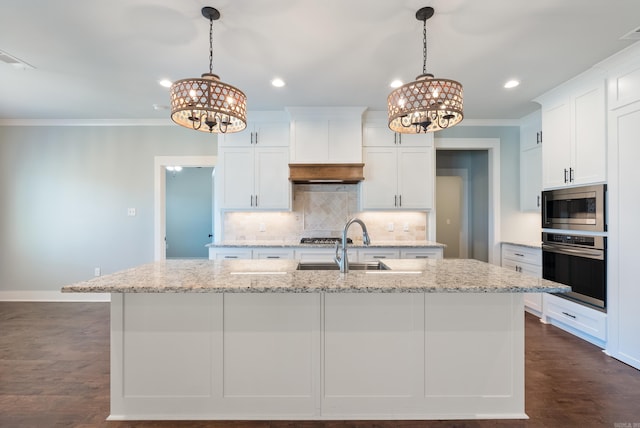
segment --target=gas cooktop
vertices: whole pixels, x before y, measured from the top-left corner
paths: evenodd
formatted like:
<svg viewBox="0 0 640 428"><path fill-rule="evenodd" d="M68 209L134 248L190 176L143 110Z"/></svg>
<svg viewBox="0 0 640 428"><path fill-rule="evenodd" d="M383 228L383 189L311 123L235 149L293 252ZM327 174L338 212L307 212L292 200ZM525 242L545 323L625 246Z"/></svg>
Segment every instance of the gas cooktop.
<svg viewBox="0 0 640 428"><path fill-rule="evenodd" d="M300 241L301 244L335 244L336 242L341 243L342 239L339 237L309 237L307 238L302 238ZM350 244L352 243L352 239L347 237L347 243Z"/></svg>

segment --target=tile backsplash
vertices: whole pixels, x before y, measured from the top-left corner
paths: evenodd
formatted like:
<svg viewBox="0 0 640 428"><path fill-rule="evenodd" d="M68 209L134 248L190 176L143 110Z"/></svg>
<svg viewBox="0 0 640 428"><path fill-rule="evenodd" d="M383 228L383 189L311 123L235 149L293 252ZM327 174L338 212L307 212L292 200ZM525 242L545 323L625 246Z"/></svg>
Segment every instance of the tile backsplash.
<svg viewBox="0 0 640 428"><path fill-rule="evenodd" d="M254 241L297 242L301 237L322 236L340 236L344 225L349 219L356 216L364 221L367 226L372 241L392 241L401 240L405 241L426 240L427 234L427 212L405 212L401 211L387 212L358 212L359 185L351 184L293 185L293 212L225 212L223 219L223 241ZM359 226L352 226L348 235L356 242L363 238Z"/></svg>

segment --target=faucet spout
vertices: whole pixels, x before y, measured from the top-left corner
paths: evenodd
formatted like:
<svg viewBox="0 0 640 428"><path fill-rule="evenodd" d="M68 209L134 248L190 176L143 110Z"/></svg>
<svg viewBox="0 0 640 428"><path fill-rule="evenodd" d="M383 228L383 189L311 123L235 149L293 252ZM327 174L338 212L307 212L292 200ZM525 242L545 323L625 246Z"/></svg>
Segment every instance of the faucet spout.
<svg viewBox="0 0 640 428"><path fill-rule="evenodd" d="M342 235L342 247L338 249L338 244L336 244L336 255L334 259L339 266L341 273L348 273L349 269L349 265L347 253L347 235L349 227L354 223L358 223L361 227L363 232L363 244L366 246L370 245L370 239L365 223L361 220L357 218L352 218L345 224Z"/></svg>

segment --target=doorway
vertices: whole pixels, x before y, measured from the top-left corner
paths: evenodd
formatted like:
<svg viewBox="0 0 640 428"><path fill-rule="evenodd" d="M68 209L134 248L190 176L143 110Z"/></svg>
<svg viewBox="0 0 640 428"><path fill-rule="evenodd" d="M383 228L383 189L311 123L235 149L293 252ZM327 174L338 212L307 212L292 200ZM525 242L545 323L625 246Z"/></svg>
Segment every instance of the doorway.
<svg viewBox="0 0 640 428"><path fill-rule="evenodd" d="M213 167L173 167L166 170L166 258L208 258L208 249L204 246L212 241L213 226L212 222L213 216L212 206L213 202Z"/></svg>
<svg viewBox="0 0 640 428"><path fill-rule="evenodd" d="M436 207L434 216L429 216L429 229L436 231L436 240L444 243L438 232L438 221L446 226L447 217L452 221L454 217L460 217L462 223L458 232L460 237L459 241L445 235L444 239L452 239L452 247L459 246L458 255L495 264L500 264L500 140L496 138L436 138L436 184L439 176L460 176L463 183L463 199L459 204L461 212L455 216L446 209L447 202L439 201L438 190L436 186ZM444 255L455 258L455 250ZM464 231L465 215L467 232ZM467 176L457 171L464 170Z"/></svg>
<svg viewBox="0 0 640 428"><path fill-rule="evenodd" d="M166 166L180 165L183 167L215 167L217 160L217 156L156 156L154 159L154 260L158 261L166 259L165 237L166 235Z"/></svg>
<svg viewBox="0 0 640 428"><path fill-rule="evenodd" d="M436 234L439 242L445 244L444 253L444 258L468 258L469 227L468 222L468 175L466 170L460 169L438 169L436 179L436 205L438 212L436 223Z"/></svg>

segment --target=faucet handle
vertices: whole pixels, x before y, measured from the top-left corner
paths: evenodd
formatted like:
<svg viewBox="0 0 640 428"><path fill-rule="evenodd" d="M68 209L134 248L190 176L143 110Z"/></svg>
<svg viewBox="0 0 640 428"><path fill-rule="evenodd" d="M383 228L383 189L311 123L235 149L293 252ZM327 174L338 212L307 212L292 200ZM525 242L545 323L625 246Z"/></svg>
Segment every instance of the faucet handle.
<svg viewBox="0 0 640 428"><path fill-rule="evenodd" d="M341 258L339 254L340 252L339 243L337 240L335 243L335 258L338 262Z"/></svg>

